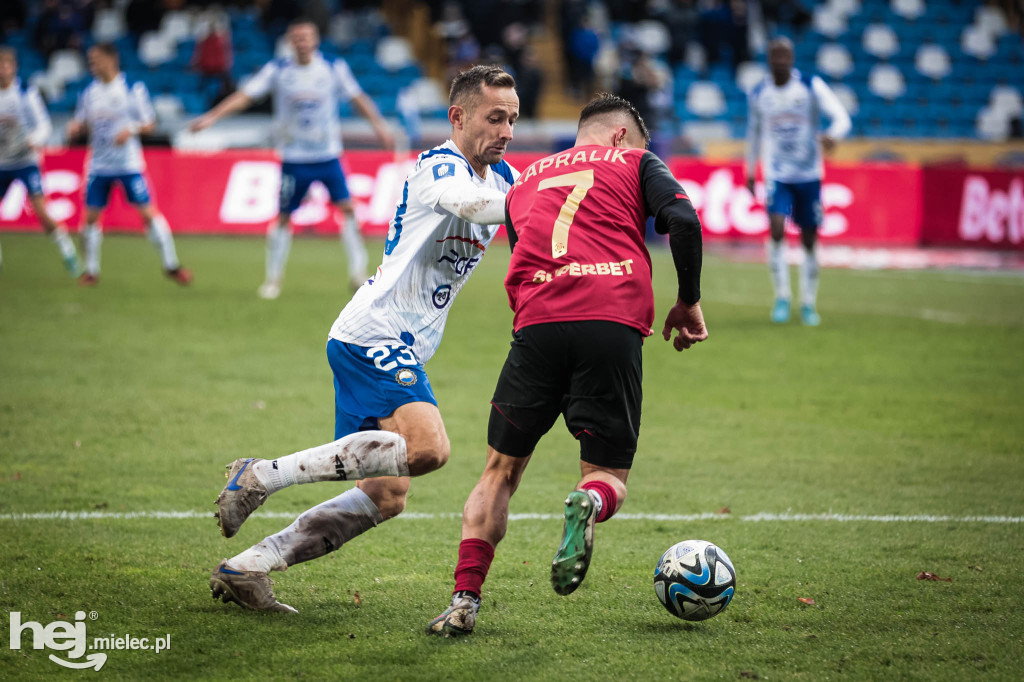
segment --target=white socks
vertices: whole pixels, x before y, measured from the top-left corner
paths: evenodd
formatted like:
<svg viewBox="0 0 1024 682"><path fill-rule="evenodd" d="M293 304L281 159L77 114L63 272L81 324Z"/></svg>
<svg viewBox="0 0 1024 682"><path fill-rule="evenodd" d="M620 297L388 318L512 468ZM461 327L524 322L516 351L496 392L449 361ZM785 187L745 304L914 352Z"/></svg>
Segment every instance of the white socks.
<svg viewBox="0 0 1024 682"><path fill-rule="evenodd" d="M254 463L252 470L261 484L265 486L270 494L289 486L320 481L356 480L384 476L409 476L409 470L405 439L400 435L386 431L362 431L344 437L336 441L273 460L262 460Z"/></svg>
<svg viewBox="0 0 1024 682"><path fill-rule="evenodd" d="M785 258L785 241L781 240L777 242L769 238L766 245L767 260L776 299L791 300L791 290L789 268Z"/></svg>
<svg viewBox="0 0 1024 682"><path fill-rule="evenodd" d="M57 247L62 259L66 260L77 258L77 253L73 242L63 226L56 227L51 235L51 238Z"/></svg>
<svg viewBox="0 0 1024 682"><path fill-rule="evenodd" d="M336 550L355 537L384 521L374 502L360 488L353 488L335 498L306 511L285 529L267 538L229 560L227 565L234 570L268 572L272 570L284 570L289 566L316 558Z"/></svg>
<svg viewBox="0 0 1024 682"><path fill-rule="evenodd" d="M341 240L345 248L349 263L348 274L354 284L357 280L361 283L366 280L367 276L366 270L368 258L358 223L352 215L340 215L336 213L336 217L341 235Z"/></svg>
<svg viewBox="0 0 1024 682"><path fill-rule="evenodd" d="M176 253L174 241L170 228L165 218L161 215L156 215L147 226L147 236L160 253L164 270L173 271L179 267L179 262Z"/></svg>
<svg viewBox="0 0 1024 682"><path fill-rule="evenodd" d="M266 282L276 284L280 283L288 259L292 238L291 230L289 225L280 226L275 222L269 226L267 235L266 254Z"/></svg>
<svg viewBox="0 0 1024 682"><path fill-rule="evenodd" d="M99 275L100 269L100 251L103 238L102 227L97 223L93 223L85 225L81 232L84 248L85 264L85 273L95 276Z"/></svg>
<svg viewBox="0 0 1024 682"><path fill-rule="evenodd" d="M800 279L801 299L801 304L813 307L816 305L816 300L819 281L819 267L816 248L810 250L804 249L804 259L800 266L799 275Z"/></svg>

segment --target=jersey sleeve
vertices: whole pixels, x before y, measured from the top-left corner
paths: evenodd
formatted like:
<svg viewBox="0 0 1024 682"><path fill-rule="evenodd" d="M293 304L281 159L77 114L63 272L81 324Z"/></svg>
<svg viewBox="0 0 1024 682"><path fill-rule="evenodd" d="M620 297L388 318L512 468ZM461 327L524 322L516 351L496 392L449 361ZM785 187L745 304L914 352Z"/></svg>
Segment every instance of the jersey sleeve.
<svg viewBox="0 0 1024 682"><path fill-rule="evenodd" d="M348 64L342 59L336 59L332 65L332 70L333 78L339 94L339 99L343 101L350 100L363 94L363 90L354 76Z"/></svg>
<svg viewBox="0 0 1024 682"><path fill-rule="evenodd" d="M241 89L244 94L254 100L262 99L268 95L272 87L275 75L277 74L278 68L276 61L271 61L262 67Z"/></svg>
<svg viewBox="0 0 1024 682"><path fill-rule="evenodd" d="M420 161L420 167L415 171L412 185L416 187L416 195L421 203L438 213L446 212L440 205L441 196L449 189L467 186L473 187L468 163L459 156L452 154L437 154Z"/></svg>
<svg viewBox="0 0 1024 682"><path fill-rule="evenodd" d="M702 245L701 224L694 208L684 190L663 162L654 153L646 152L641 159L639 171L641 191L648 211L655 219L655 230L662 234L668 233L670 246L677 274L679 299L690 306L700 300L700 278L702 263Z"/></svg>
<svg viewBox="0 0 1024 682"><path fill-rule="evenodd" d="M37 88L32 87L26 92L26 105L31 129L27 137L29 144L40 147L49 137L52 131L52 127L50 117Z"/></svg>
<svg viewBox="0 0 1024 682"><path fill-rule="evenodd" d="M142 82L138 82L131 85L130 94L132 106L130 110L132 119L137 122L143 125L147 125L155 122L155 114L147 88Z"/></svg>
<svg viewBox="0 0 1024 682"><path fill-rule="evenodd" d="M850 132L852 125L850 117L844 106L831 88L820 78L820 77L816 76L811 79L811 89L818 103L820 110L826 114L830 121L830 126L824 133L834 139L842 139Z"/></svg>

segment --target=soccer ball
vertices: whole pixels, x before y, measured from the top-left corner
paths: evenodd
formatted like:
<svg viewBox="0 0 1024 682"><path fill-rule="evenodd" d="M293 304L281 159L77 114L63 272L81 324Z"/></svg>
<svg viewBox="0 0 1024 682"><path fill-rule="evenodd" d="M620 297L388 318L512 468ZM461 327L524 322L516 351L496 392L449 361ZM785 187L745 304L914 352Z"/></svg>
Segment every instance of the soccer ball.
<svg viewBox="0 0 1024 682"><path fill-rule="evenodd" d="M724 551L712 543L701 540L688 540L673 545L661 557L655 569L654 578L655 591L659 600L671 614L687 621L701 621L716 615L726 608L734 595L736 580L735 568Z"/></svg>

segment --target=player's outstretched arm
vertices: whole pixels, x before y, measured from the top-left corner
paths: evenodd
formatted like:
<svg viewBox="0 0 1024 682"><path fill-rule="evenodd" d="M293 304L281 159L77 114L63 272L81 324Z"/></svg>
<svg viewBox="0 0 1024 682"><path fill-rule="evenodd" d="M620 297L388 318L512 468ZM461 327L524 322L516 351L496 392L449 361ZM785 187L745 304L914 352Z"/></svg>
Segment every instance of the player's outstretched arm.
<svg viewBox="0 0 1024 682"><path fill-rule="evenodd" d="M706 340L708 335L699 300L691 305L679 299L667 315L663 333L664 340L670 341L673 329L678 332L673 341L673 346L678 352L689 348L694 344Z"/></svg>
<svg viewBox="0 0 1024 682"><path fill-rule="evenodd" d="M209 111L192 120L189 125L189 131L198 132L211 126L220 119L246 109L252 104L253 100L249 95L240 89L230 95Z"/></svg>
<svg viewBox="0 0 1024 682"><path fill-rule="evenodd" d="M453 180L441 195L437 204L444 210L469 222L484 225L502 224L505 220L505 193L491 188L479 187L468 181L461 181Z"/></svg>

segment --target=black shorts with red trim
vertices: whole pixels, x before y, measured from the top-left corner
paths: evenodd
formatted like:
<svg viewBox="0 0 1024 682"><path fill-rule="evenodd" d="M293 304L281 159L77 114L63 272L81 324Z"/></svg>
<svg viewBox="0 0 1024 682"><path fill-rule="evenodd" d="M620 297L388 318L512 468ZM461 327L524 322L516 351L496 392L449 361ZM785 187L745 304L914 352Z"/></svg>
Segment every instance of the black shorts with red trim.
<svg viewBox="0 0 1024 682"><path fill-rule="evenodd" d="M581 460L598 466L626 469L630 468L636 451L642 403L642 335L638 330L620 323L607 321L574 321L530 325L514 333L508 357L496 385L488 427L488 444L500 453L516 457L531 455L541 437L550 430L561 413L570 432L580 442Z"/></svg>

